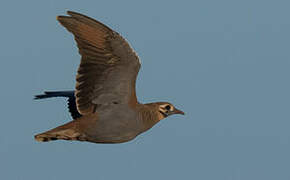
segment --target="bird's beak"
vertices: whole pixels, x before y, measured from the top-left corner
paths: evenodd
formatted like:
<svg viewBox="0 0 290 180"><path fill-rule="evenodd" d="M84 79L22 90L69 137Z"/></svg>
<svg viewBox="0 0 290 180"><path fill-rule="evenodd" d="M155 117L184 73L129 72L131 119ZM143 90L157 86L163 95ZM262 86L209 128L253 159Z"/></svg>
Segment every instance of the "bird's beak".
<svg viewBox="0 0 290 180"><path fill-rule="evenodd" d="M184 112L180 110L175 108L174 113L175 114L180 114L185 115L185 113Z"/></svg>

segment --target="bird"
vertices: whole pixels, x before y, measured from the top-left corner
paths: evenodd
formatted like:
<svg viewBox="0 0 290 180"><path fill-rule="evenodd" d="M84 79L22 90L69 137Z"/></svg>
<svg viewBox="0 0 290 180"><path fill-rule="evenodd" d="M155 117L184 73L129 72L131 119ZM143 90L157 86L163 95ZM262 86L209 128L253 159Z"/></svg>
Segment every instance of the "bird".
<svg viewBox="0 0 290 180"><path fill-rule="evenodd" d="M127 40L118 33L102 23L85 15L71 11L67 11L67 15L57 17L58 22L68 30L73 35L77 45L81 59L77 72L75 90L69 91L48 91L43 94L36 95L34 99L42 99L56 97L64 97L68 98L68 108L71 114L73 120L65 124L34 136L35 140L41 142L47 142L57 140L84 141L94 143L106 143L111 144L129 142L142 133L150 129L156 124L166 117L176 114L180 114L184 115L184 112L178 109L169 102L157 102L142 104L137 99L135 87L137 75L141 66L140 59Z"/></svg>

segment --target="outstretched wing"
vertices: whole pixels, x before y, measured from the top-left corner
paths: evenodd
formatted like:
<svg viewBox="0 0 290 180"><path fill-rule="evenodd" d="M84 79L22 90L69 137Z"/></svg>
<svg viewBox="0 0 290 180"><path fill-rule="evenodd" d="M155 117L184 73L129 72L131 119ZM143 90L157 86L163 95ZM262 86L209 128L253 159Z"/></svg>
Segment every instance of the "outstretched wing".
<svg viewBox="0 0 290 180"><path fill-rule="evenodd" d="M68 12L67 12L69 16L58 16L57 19L64 27L74 35L81 57L81 62L77 72L76 83L76 90L75 92L77 108L82 115L89 114L95 112L98 108L113 104L124 104L137 103L137 100L135 90L135 81L141 65L137 55L125 39L105 25L95 20L81 14L69 11Z"/></svg>
<svg viewBox="0 0 290 180"><path fill-rule="evenodd" d="M44 94L36 95L34 99L42 99L56 97L67 97L68 99L68 108L71 115L73 119L77 119L77 118L81 117L81 115L78 111L76 105L74 91L45 91Z"/></svg>

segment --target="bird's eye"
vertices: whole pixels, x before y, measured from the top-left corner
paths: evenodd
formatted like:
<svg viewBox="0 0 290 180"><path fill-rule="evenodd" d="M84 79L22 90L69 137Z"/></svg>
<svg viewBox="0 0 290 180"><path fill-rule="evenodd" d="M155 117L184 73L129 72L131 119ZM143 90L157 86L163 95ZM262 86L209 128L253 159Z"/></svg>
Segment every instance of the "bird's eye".
<svg viewBox="0 0 290 180"><path fill-rule="evenodd" d="M171 109L170 105L166 105L165 108L166 110L170 110Z"/></svg>

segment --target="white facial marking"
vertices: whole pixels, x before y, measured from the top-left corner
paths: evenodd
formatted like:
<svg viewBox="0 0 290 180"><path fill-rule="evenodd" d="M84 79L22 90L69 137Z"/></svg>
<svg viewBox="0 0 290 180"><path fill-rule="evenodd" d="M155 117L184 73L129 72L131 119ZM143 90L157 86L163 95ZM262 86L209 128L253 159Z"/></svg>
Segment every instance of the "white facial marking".
<svg viewBox="0 0 290 180"><path fill-rule="evenodd" d="M162 112L166 111L164 112L169 111L173 111L173 109L174 109L172 105L168 104L162 104L164 105L160 105L160 109ZM170 108L171 109L167 109L166 106L169 106Z"/></svg>

